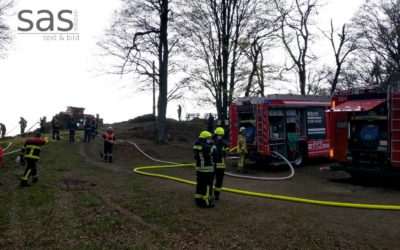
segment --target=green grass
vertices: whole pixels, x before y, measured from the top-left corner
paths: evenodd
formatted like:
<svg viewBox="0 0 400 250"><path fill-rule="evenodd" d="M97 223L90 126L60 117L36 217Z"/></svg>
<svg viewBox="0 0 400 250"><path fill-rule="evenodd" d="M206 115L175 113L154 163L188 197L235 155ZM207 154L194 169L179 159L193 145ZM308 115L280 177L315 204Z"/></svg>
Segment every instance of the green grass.
<svg viewBox="0 0 400 250"><path fill-rule="evenodd" d="M183 249L277 249L328 249L332 247L350 249L363 244L367 240L358 234L358 229L361 224L344 217L342 213L330 214L335 209L303 206L299 209L291 203L273 202L269 200L251 199L240 200L241 196L225 195L215 209L208 210L195 208L193 202L193 187L125 172L112 171L90 163L80 153L81 143L69 143L65 141L52 141L43 148L38 169L39 183L27 188L19 188L19 176L22 170L14 161L15 155L5 159L6 167L0 170L0 249ZM381 226L380 230L376 230L368 244L372 248L381 244L377 238L382 239L384 234L392 240L383 247L389 249L398 244L398 227L389 228ZM385 217L386 213L362 211L366 214L365 218L375 218L375 220L396 223L398 214ZM99 142L88 145L88 153L94 159L98 156ZM304 223L303 217L309 218L311 222ZM316 208L326 212L314 213ZM331 223L320 223L324 220L331 220ZM309 227L312 222L314 231L310 231ZM17 148L23 142L18 139ZM346 232L354 232L350 237ZM342 210L349 213L355 210ZM340 226L330 228L332 224ZM325 234L327 230L334 233ZM394 232L387 236L387 232Z"/></svg>

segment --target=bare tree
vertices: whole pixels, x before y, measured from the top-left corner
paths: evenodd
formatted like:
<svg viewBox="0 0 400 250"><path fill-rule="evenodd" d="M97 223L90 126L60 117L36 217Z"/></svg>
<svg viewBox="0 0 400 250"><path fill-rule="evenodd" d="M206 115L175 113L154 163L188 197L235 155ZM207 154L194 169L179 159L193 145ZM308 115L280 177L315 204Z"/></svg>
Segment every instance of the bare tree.
<svg viewBox="0 0 400 250"><path fill-rule="evenodd" d="M326 78L327 80L331 74L332 76L332 71L327 67L323 67L320 69L312 69L308 70L308 74L307 77L308 81L307 90L307 95L323 95L328 96L330 91L327 87L326 82Z"/></svg>
<svg viewBox="0 0 400 250"><path fill-rule="evenodd" d="M237 80L236 73L237 66L243 56L240 49L240 41L243 36L247 26L254 13L256 0L188 0L186 3L187 12L184 14L186 18L182 24L184 28L182 33L187 39L187 43L188 47L186 51L187 56L196 63L198 67L189 69L188 73L193 80L198 82L209 91L212 97L207 99L216 105L219 118L224 122L227 118L228 107L232 101Z"/></svg>
<svg viewBox="0 0 400 250"><path fill-rule="evenodd" d="M112 72L116 69L118 73L122 74L134 72L146 77L148 83L155 80L158 86L157 119L157 134L158 140L165 140L165 123L168 100L174 98L182 85L176 85L173 89L169 89L168 82L168 74L171 69L170 60L170 54L174 47L178 41L176 38L168 36L169 24L172 19L173 15L170 4L171 0L122 0L123 6L121 10L116 13L115 19L113 24L106 34L104 41L98 43L106 52L107 55L111 55L119 59L115 69ZM186 85L186 82L181 83ZM156 63L154 67L154 60Z"/></svg>
<svg viewBox="0 0 400 250"><path fill-rule="evenodd" d="M335 32L336 34L334 27L332 19L331 22L331 28L329 34L323 32L324 36L329 39L334 53L336 68L332 78L328 80L331 86L330 93L331 94L334 92L338 84L339 79L342 69L344 63L349 54L356 50L358 48L357 39L356 37L351 36L344 23L341 29L341 33L337 34L339 38L338 45L335 41Z"/></svg>
<svg viewBox="0 0 400 250"><path fill-rule="evenodd" d="M14 4L13 0L0 0L0 57L4 57L4 51L6 51L8 47L11 42L11 37L10 30L9 26L5 23L4 18L4 17L7 13L7 12Z"/></svg>
<svg viewBox="0 0 400 250"><path fill-rule="evenodd" d="M353 19L353 28L355 33L359 35L360 50L356 57L364 62L368 67L365 78L369 78L369 80L386 85L394 84L400 82L400 0L380 0L378 1L365 1L358 12Z"/></svg>
<svg viewBox="0 0 400 250"><path fill-rule="evenodd" d="M277 25L276 14L274 8L273 1L264 1L263 4L258 4L258 5L255 11L255 17L247 31L247 34L244 38L244 42L242 42L241 49L249 62L250 68L248 75L248 79L245 88L244 96L249 96L250 94L264 96L265 94L265 85L266 73L274 72L275 71L273 63L265 64L265 53L270 49L277 46L275 45L277 39L276 32L280 29Z"/></svg>
<svg viewBox="0 0 400 250"><path fill-rule="evenodd" d="M320 0L290 0L288 1L274 0L277 9L281 16L281 30L280 34L284 47L288 53L293 65L287 68L289 70L294 68L298 74L300 91L301 95L306 95L307 71L307 67L310 61L316 59L310 52L310 46L313 36L310 31L310 27L313 15L316 13Z"/></svg>

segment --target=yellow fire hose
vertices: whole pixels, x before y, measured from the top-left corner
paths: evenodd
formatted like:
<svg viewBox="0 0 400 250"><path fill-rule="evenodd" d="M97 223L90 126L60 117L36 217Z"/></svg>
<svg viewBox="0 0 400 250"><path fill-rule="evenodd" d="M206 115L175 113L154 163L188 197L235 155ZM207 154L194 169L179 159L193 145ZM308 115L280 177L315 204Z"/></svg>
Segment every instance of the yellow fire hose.
<svg viewBox="0 0 400 250"><path fill-rule="evenodd" d="M222 191L239 194L258 197L288 201L310 204L317 205L332 206L336 207L357 208L363 209L386 210L395 210L400 211L400 205L392 205L370 204L363 204L340 202L328 201L308 199L288 196L277 195L265 193L253 192L249 191L230 188L222 187ZM181 167L193 167L193 164L170 164L172 165L154 166L146 166L138 167L131 170L136 173L143 175L155 177L162 178L179 182L192 185L196 185L196 182L180 178L161 174L146 172L142 170L159 169L165 169ZM131 142L130 144L134 145L135 147L147 157L149 156L143 152L137 145ZM159 162L163 161L157 160Z"/></svg>

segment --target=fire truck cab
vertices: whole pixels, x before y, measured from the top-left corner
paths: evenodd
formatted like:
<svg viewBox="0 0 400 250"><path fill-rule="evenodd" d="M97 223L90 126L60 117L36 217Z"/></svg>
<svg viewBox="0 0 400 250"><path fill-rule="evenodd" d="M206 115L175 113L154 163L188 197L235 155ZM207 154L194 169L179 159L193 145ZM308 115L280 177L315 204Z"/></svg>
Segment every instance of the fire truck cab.
<svg viewBox="0 0 400 250"><path fill-rule="evenodd" d="M391 89L387 90L377 86L368 86L370 87L356 88L343 91L338 91L333 95L331 108L328 112L330 116L331 146L330 151L330 159L338 163L334 167L343 169L352 175L358 175L362 173L374 173L397 169L400 170L400 91Z"/></svg>
<svg viewBox="0 0 400 250"><path fill-rule="evenodd" d="M276 165L283 164L283 161L275 156L274 151L279 153L284 156L295 165L298 166L304 162L305 158L320 157L328 157L329 151L329 145L326 110L330 107L330 101L328 97L299 96L300 95L270 95L266 97L247 97L237 99L230 107L230 140L231 148L237 147L237 138L240 127L246 127L246 134L248 150L246 157L252 160L267 160L272 165Z"/></svg>

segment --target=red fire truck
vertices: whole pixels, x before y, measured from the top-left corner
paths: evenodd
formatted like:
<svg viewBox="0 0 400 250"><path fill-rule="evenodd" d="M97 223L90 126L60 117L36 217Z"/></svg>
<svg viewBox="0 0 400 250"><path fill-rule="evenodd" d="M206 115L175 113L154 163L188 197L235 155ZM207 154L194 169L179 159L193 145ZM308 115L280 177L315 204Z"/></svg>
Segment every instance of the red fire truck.
<svg viewBox="0 0 400 250"><path fill-rule="evenodd" d="M329 152L329 131L326 126L328 121L326 110L330 108L330 99L327 97L321 97L290 95L270 95L266 97L256 97L240 98L230 105L230 145L234 149L237 145L237 138L240 127L245 127L248 146L248 154L246 157L252 160L267 160L273 165L278 165L284 162L273 154L274 150L284 156L295 165L301 165L306 158L320 157L324 157L328 158Z"/></svg>
<svg viewBox="0 0 400 250"><path fill-rule="evenodd" d="M336 92L332 98L332 106L330 110L330 129L332 132L330 137L331 143L330 154L330 158L338 163L331 167L343 169L353 175L359 175L367 172L371 173L384 172L397 169L400 169L400 93L399 89L384 89L377 86L368 86L370 87L357 88Z"/></svg>

